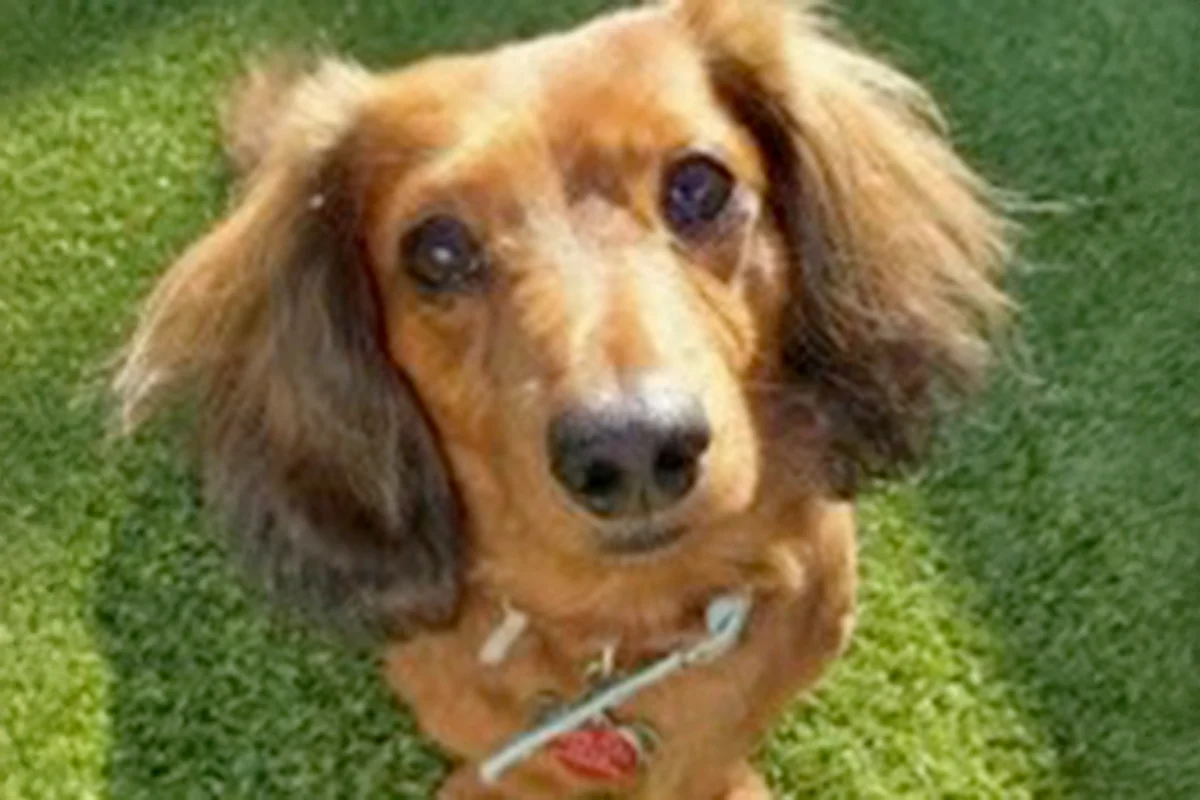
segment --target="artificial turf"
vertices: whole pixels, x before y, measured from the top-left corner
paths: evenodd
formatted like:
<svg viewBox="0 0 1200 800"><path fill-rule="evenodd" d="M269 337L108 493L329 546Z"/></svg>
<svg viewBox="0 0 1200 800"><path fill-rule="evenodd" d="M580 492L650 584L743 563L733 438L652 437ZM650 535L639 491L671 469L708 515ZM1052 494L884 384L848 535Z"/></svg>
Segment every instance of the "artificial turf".
<svg viewBox="0 0 1200 800"><path fill-rule="evenodd" d="M800 702L761 756L782 797L966 797L1200 798L1200 159L1200 6L1193 0L1054 2L1037 0L857 0L844 4L851 28L932 84L962 145L992 178L1025 194L1026 243L1012 283L1022 306L1021 333L989 395L950 432L928 473L870 497L865 510L863 615L855 646L814 698ZM214 100L247 57L282 43L336 48L379 66L447 46L475 46L568 23L606 4L597 0L299 0L0 0L0 798L426 798L442 767L377 682L371 656L269 615L243 589L198 515L185 460L161 430L131 442L112 442L99 377L157 271L222 209L226 184L214 132Z"/></svg>

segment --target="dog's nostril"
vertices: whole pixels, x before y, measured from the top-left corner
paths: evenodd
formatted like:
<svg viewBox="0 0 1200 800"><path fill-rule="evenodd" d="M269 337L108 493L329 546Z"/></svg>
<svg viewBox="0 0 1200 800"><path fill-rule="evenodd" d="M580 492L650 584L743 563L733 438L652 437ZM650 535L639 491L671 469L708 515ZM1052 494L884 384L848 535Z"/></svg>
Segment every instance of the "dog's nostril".
<svg viewBox="0 0 1200 800"><path fill-rule="evenodd" d="M686 469L695 462L679 446L663 450L656 459L654 469L657 474L671 474Z"/></svg>
<svg viewBox="0 0 1200 800"><path fill-rule="evenodd" d="M660 459L655 468L654 482L657 493L662 497L668 500L684 496L693 487L696 477L696 471L694 462L690 463L682 460L673 460Z"/></svg>
<svg viewBox="0 0 1200 800"><path fill-rule="evenodd" d="M585 495L593 497L605 497L613 495L620 490L623 480L621 467L609 461L601 460L591 463L585 470L580 490Z"/></svg>
<svg viewBox="0 0 1200 800"><path fill-rule="evenodd" d="M707 437L689 437L675 440L664 445L656 457L653 466L653 482L656 493L665 501L673 501L687 494L693 488L698 476L700 458L707 448L708 442Z"/></svg>

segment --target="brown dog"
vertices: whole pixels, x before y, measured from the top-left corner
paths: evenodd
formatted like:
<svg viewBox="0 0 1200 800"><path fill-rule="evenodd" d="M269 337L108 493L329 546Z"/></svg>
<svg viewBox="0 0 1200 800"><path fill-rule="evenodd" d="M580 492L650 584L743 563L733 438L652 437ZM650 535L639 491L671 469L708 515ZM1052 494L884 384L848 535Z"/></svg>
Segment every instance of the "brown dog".
<svg viewBox="0 0 1200 800"><path fill-rule="evenodd" d="M577 30L476 55L435 59L382 76L339 62L290 78L255 76L233 107L230 143L247 182L234 210L170 270L150 300L117 384L133 423L166 395L196 398L208 491L271 586L289 598L391 636L386 673L431 736L467 763L443 788L445 798L566 798L597 791L659 799L766 798L769 791L745 760L790 697L811 684L845 645L853 619L855 569L852 499L862 479L886 473L919 455L939 395L972 387L986 359L986 330L1006 307L994 280L1005 255L1004 222L993 212L986 187L948 148L929 100L908 78L838 41L815 9L769 0L683 0L609 15ZM611 724L646 723L659 739L635 772L581 769L558 748L547 748L489 787L476 776L478 760L533 723L544 697L577 698L590 684L584 665L607 648L620 674L700 637L705 603L727 590L754 596L751 623L738 647L719 661L670 678L614 711ZM523 612L529 626L485 658L508 608Z"/></svg>

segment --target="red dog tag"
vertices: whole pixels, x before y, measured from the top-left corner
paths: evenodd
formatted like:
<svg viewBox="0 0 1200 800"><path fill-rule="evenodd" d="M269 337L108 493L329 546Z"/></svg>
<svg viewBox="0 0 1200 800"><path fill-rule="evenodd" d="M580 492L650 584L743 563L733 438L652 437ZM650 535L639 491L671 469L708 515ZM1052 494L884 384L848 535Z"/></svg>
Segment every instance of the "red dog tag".
<svg viewBox="0 0 1200 800"><path fill-rule="evenodd" d="M580 776L590 780L612 782L627 780L636 775L640 759L640 749L635 735L616 727L606 727L592 726L561 735L551 743L550 750L563 765Z"/></svg>

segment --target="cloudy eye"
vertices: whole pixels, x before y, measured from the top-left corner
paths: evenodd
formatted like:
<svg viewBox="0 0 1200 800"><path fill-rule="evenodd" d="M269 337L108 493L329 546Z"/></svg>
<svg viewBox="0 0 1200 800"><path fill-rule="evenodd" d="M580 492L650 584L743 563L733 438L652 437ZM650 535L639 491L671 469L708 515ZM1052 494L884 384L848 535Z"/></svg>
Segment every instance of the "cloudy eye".
<svg viewBox="0 0 1200 800"><path fill-rule="evenodd" d="M702 154L694 154L683 157L666 172L661 201L664 216L673 229L680 235L694 235L701 232L708 225L719 219L729 204L734 188L734 179L728 168L710 156Z"/></svg>
<svg viewBox="0 0 1200 800"><path fill-rule="evenodd" d="M422 290L434 293L470 291L482 284L486 271L486 257L481 247L465 224L456 218L446 215L439 215L426 219L404 235L401 245L401 255L405 268Z"/></svg>

